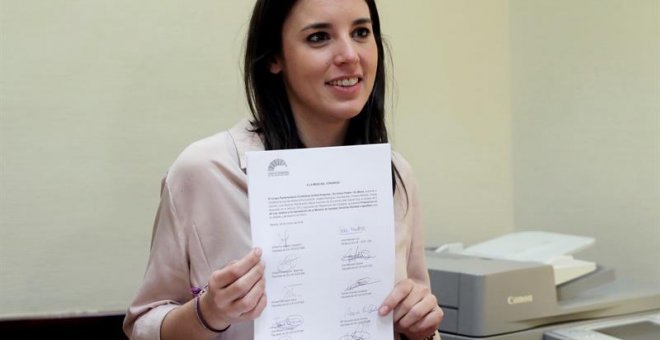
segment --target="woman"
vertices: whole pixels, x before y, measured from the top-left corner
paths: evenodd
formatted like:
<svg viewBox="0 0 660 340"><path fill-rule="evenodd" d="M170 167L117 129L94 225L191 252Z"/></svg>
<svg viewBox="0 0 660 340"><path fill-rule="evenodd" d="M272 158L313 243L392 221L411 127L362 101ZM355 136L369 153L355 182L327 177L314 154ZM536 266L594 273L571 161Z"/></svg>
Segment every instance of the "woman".
<svg viewBox="0 0 660 340"><path fill-rule="evenodd" d="M383 46L377 9L373 0L258 0L252 15L245 58L245 86L253 118L251 122L245 121L229 130L199 141L185 149L172 166L162 184L161 201L154 228L150 258L143 283L126 316L123 329L131 338L158 339L253 339L252 321L266 308L264 265L260 262L261 249L251 249L245 161L246 151L375 143L387 142L384 114L385 75ZM396 338L421 339L439 339L435 332L443 315L428 287L428 275L425 263L416 187L408 164L395 152L393 157L396 245L396 285L378 310L380 315L393 314Z"/></svg>

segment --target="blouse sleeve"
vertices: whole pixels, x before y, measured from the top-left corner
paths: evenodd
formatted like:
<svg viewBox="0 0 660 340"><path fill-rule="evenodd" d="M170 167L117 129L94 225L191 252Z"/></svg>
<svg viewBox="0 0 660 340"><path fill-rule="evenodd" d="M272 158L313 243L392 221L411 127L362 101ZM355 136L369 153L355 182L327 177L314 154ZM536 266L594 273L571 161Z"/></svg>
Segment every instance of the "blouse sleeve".
<svg viewBox="0 0 660 340"><path fill-rule="evenodd" d="M190 272L187 248L187 236L183 228L179 227L179 221L175 207L172 200L172 195L166 177L163 181L161 191L161 200L156 217L153 230L150 254L144 278L136 296L129 307L123 324L124 332L132 339L160 339L160 328L165 315L170 311L191 298L189 272Z"/></svg>
<svg viewBox="0 0 660 340"><path fill-rule="evenodd" d="M421 207L417 182L414 177L409 163L399 155L395 154L396 159L401 165L401 175L402 179L405 184L405 191L407 191L408 205L408 212L406 217L407 223L410 229L411 237L407 266L407 273L408 277L417 283L422 284L430 288L430 282L428 270L426 263L424 235L423 225L421 219ZM437 329L433 336L433 339L440 339L440 335ZM402 336L401 339L406 339Z"/></svg>
<svg viewBox="0 0 660 340"><path fill-rule="evenodd" d="M397 184L397 188L398 194L396 194L403 221L402 226L405 230L405 236L409 241L405 248L407 249L405 268L406 276L418 283L430 286L429 274L426 266L425 253L424 234L421 216L421 210L419 197L418 186L411 167L407 160L397 152L392 152L392 160L398 173L398 179L402 182Z"/></svg>
<svg viewBox="0 0 660 340"><path fill-rule="evenodd" d="M406 185L408 190L410 214L411 241L409 258L408 263L408 276L416 282L430 287L430 281L426 262L425 253L424 232L421 217L421 209L419 200L417 183L411 173Z"/></svg>

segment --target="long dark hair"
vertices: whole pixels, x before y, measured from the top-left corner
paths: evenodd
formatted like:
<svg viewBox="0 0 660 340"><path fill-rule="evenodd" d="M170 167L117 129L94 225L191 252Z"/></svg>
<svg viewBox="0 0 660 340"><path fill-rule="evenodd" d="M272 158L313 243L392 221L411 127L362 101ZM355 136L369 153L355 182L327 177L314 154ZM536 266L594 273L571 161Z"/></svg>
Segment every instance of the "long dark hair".
<svg viewBox="0 0 660 340"><path fill-rule="evenodd" d="M298 148L304 147L297 130L281 73L275 74L270 71L270 65L282 52L282 29L285 21L297 0L258 0L254 7L249 27L244 62L244 85L249 107L253 117L252 126L262 137L266 150ZM374 0L365 0L369 9L373 34L378 49L378 61L373 89L362 111L350 120L344 143L345 145L388 143L388 136L385 121L385 84L386 80L384 59L385 53L377 8ZM392 171L405 189L398 170L392 164ZM393 188L396 189L396 181L393 175Z"/></svg>

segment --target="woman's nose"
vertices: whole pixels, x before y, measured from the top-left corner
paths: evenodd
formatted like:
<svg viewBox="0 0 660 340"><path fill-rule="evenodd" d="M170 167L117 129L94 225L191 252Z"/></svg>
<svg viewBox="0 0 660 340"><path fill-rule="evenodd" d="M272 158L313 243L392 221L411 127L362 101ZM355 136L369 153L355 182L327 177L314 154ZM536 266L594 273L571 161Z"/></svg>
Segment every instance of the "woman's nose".
<svg viewBox="0 0 660 340"><path fill-rule="evenodd" d="M354 46L355 42L351 39L343 39L338 41L336 48L334 59L335 63L339 65L343 64L347 64L356 63L359 61L359 55L355 45Z"/></svg>

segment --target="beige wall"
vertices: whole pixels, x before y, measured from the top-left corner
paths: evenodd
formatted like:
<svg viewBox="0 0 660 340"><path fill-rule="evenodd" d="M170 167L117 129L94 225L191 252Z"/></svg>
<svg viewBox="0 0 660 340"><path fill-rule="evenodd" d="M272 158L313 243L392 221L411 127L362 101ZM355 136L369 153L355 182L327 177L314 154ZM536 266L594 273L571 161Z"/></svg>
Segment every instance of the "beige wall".
<svg viewBox="0 0 660 340"><path fill-rule="evenodd" d="M228 127L244 115L245 107L242 95L239 57L251 4L243 1L202 1L198 2L150 0L144 1L12 1L0 0L0 110L1 114L0 137L1 175L0 210L0 317L30 314L124 311L142 276L147 260L151 227L157 206L161 178L167 167L188 143Z"/></svg>
<svg viewBox="0 0 660 340"><path fill-rule="evenodd" d="M450 1L416 1L414 6L407 2L380 1L394 58L395 94L392 130L394 134L393 145L406 156L413 166L420 184L427 241L431 245L458 241L470 243L513 231L511 160L511 118L509 84L509 55L508 10L507 1L454 0Z"/></svg>
<svg viewBox="0 0 660 340"><path fill-rule="evenodd" d="M247 1L103 1L36 1L0 0L0 288L0 318L39 314L123 311L143 275L161 176L182 148L192 141L228 127L247 113L241 88L240 55L251 4ZM494 0L418 0L412 1L380 0L383 28L393 50L395 83L390 120L394 146L413 163L421 188L428 245L458 241L470 243L524 227L569 228L569 223L558 223L558 211L579 232L603 234L606 239L616 239L630 231L651 233L659 227L658 178L658 54L658 16L652 0L625 7L623 20L615 1L574 2ZM624 30L579 24L587 31L575 44L598 44L609 51L637 51L604 58L620 68L594 67L589 48L560 54L565 26L552 34L559 13L566 12L576 17L572 24L594 10L600 23L613 22ZM618 203L641 202L627 206L626 219L608 210L617 194L623 196ZM596 85L601 76L617 85L618 96L610 96L612 86L602 86L591 92L585 85ZM639 236L640 252L649 250L657 239ZM626 183L626 177L635 177L633 184L616 189L596 183ZM640 116L634 122L617 112L623 110ZM583 149L575 150L575 140L590 139ZM641 15L647 26L635 26L634 16ZM611 106L606 124L598 119ZM588 155L598 155L602 171ZM571 196L559 189L571 183ZM548 154L556 146L565 156ZM610 150L617 151L615 160L607 161ZM579 198L588 205L572 209ZM566 131L559 142L551 134ZM622 84L615 81L620 75L628 80ZM582 180L599 171L595 180ZM548 203L556 204L557 210L547 210ZM637 223L621 228L628 219Z"/></svg>
<svg viewBox="0 0 660 340"><path fill-rule="evenodd" d="M542 1L512 0L510 4L511 22L511 82L513 121L513 173L515 192L515 224L518 229L539 229L595 236L597 244L582 255L615 268L618 277L640 281L653 281L660 285L660 130L660 2L656 0L621 1L617 0L546 0Z"/></svg>

